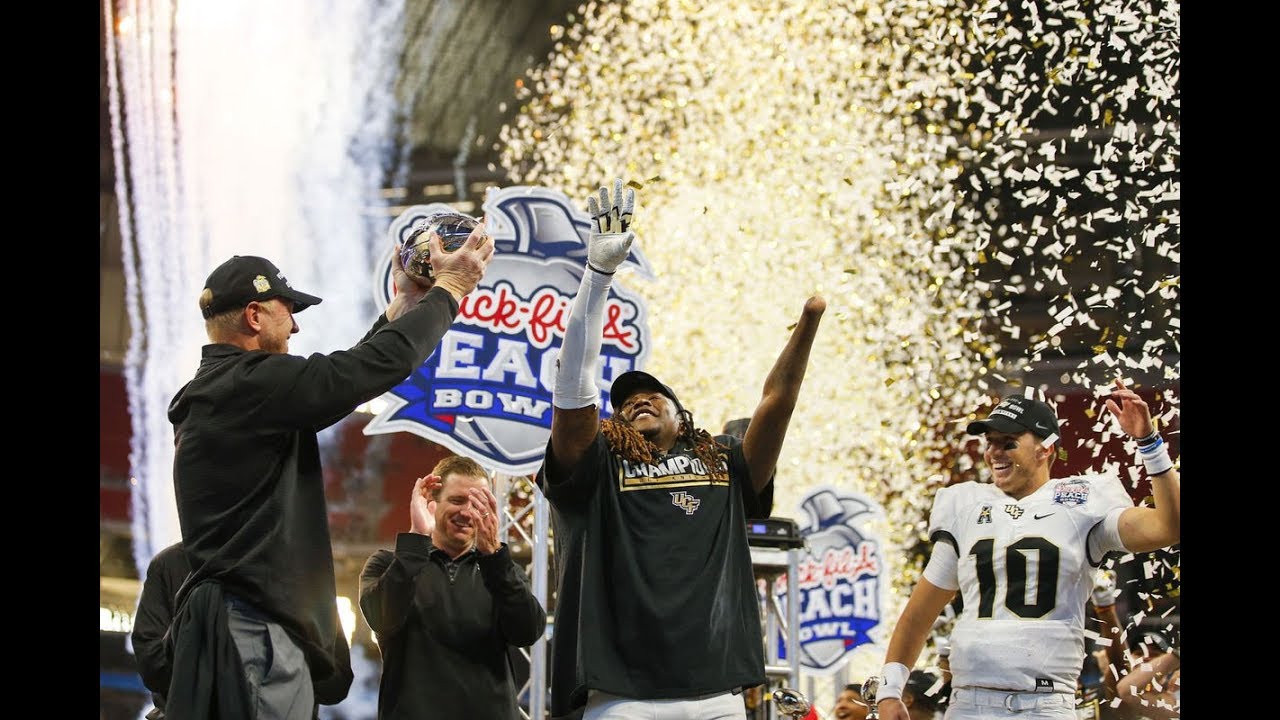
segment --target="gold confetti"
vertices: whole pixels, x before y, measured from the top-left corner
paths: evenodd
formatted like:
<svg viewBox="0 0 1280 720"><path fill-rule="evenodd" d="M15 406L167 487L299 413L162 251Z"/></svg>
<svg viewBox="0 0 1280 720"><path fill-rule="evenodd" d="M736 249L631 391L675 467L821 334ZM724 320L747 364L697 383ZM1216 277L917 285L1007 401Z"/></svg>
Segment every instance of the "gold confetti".
<svg viewBox="0 0 1280 720"><path fill-rule="evenodd" d="M630 276L619 281L646 301L650 321L648 370L669 380L703 427L711 431L754 408L762 384L810 289L821 283L828 306L779 464L777 508L793 508L817 479L803 471L814 467L884 502L887 556L925 542L927 514L936 486L987 476L979 458L957 464L954 424L1032 377L1051 377L1063 387L1089 389L1130 368L1176 380L1179 312L1177 271L1077 291L1088 303L1069 296L1068 278L1134 268L1151 253L1176 263L1180 247L1179 10L1168 3L1135 14L1132 3L1036 4L1038 21L998 4L985 13L953 0L903 0L869 8L863 3L795 3L779 14L774 0L698 4L684 0L634 0L599 4L566 27L564 48L527 73L516 116L501 133L502 163L516 183L539 184L585 198L617 166L639 176L646 162L660 162L662 174L644 183L637 215L650 231L635 244L654 269L654 280ZM923 564L895 562L884 617L895 617ZM1074 444L1089 431L1072 427L1058 454L1094 458L1093 447ZM712 319L728 342L710 343L704 333ZM879 671L858 659L849 670L862 676ZM744 96L741 78L768 78ZM1060 369L1068 346L1079 366ZM551 98L573 98L570 112ZM558 124L554 138L534 138ZM992 309L1031 296L1037 301Z"/></svg>

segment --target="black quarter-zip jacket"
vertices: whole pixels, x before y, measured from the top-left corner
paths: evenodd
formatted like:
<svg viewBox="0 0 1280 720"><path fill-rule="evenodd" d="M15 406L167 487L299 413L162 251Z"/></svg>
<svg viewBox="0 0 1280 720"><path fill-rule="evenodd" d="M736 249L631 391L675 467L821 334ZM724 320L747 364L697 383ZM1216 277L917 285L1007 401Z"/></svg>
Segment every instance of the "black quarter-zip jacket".
<svg viewBox="0 0 1280 720"><path fill-rule="evenodd" d="M350 661L346 646L336 641L340 629L336 609L334 568L317 433L403 381L429 357L458 314L458 302L445 290L436 286L417 305L390 323L381 315L367 335L351 349L305 357L241 349L227 344L206 344L196 376L176 394L167 411L175 431L174 484L180 527L193 572L176 597L180 606L195 585L211 580L278 621L305 652L313 679L322 680Z"/></svg>
<svg viewBox="0 0 1280 720"><path fill-rule="evenodd" d="M544 633L547 613L530 590L525 574L513 561L506 543L487 557L472 550L452 560L425 535L399 533L394 551L378 550L367 560L361 576L360 607L371 628L376 632L383 660L378 703L378 720L418 720L422 718L470 718L489 720L519 720L518 687L509 660L509 648L529 647Z"/></svg>

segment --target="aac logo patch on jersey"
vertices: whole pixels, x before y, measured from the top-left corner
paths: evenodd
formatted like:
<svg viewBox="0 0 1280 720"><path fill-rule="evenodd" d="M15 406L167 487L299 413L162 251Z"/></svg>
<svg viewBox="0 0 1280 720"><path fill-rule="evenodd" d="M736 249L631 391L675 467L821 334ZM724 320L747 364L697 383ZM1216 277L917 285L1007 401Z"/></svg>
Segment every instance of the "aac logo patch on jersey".
<svg viewBox="0 0 1280 720"><path fill-rule="evenodd" d="M1014 519L1018 519L1024 514L1025 510L1018 505L1014 504L1004 505L1004 510Z"/></svg>
<svg viewBox="0 0 1280 720"><path fill-rule="evenodd" d="M701 500L684 491L671 492L673 505L683 509L687 515L691 515L700 507Z"/></svg>
<svg viewBox="0 0 1280 720"><path fill-rule="evenodd" d="M1087 500L1091 489L1088 480L1078 479L1072 481L1065 481L1055 484L1053 492L1053 500L1054 504L1071 505L1083 505Z"/></svg>
<svg viewBox="0 0 1280 720"><path fill-rule="evenodd" d="M993 508L989 505L984 505L981 510L977 520L976 524L988 524L992 523L991 512Z"/></svg>

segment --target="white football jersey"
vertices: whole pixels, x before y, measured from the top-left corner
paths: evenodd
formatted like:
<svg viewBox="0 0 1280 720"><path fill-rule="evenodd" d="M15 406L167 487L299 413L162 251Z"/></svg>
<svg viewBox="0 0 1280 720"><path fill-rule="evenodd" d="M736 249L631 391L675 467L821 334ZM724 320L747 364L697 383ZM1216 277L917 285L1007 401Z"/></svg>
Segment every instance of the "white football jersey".
<svg viewBox="0 0 1280 720"><path fill-rule="evenodd" d="M1115 476L1091 475L1051 480L1023 500L1015 500L988 483L965 482L939 490L930 517L930 536L934 543L949 543L959 556L953 573L946 565L940 587L961 589L964 606L952 632L950 663L954 687L981 687L1019 691L1074 693L1085 654L1084 631L1086 602L1092 590L1095 570L1107 552L1125 549L1098 545L1105 533L1095 533L1094 553L1088 552L1089 533L1112 513L1118 514L1134 504Z"/></svg>

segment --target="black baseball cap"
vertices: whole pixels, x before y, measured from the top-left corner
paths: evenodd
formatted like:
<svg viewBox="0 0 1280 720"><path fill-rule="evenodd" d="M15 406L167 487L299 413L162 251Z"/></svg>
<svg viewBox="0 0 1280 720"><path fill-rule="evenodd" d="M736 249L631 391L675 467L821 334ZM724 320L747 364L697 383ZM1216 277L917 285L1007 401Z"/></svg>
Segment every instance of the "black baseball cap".
<svg viewBox="0 0 1280 720"><path fill-rule="evenodd" d="M1004 398L990 413L987 418L969 423L966 429L968 434L975 435L993 431L1012 434L1019 434L1028 430L1043 440L1059 433L1059 422L1053 409L1042 401L1019 395L1013 395Z"/></svg>
<svg viewBox="0 0 1280 720"><path fill-rule="evenodd" d="M638 391L645 389L657 391L671 399L676 405L677 412L685 410L673 390L651 375L642 371L627 371L614 380L610 392L610 403L615 413L626 399Z"/></svg>
<svg viewBox="0 0 1280 720"><path fill-rule="evenodd" d="M212 293L209 304L201 308L203 317L207 319L231 309L244 306L251 302L280 297L293 301L295 313L322 302L321 298L293 289L281 272L273 263L263 257L235 255L214 269L205 282L204 291ZM203 306L204 295L202 291L201 301Z"/></svg>

